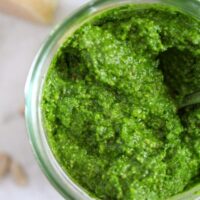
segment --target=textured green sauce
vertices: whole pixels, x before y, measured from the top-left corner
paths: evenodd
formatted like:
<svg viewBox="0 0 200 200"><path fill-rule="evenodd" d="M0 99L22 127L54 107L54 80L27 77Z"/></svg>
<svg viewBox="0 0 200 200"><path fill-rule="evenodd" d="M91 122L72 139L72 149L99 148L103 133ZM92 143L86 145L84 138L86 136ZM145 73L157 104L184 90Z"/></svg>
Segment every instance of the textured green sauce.
<svg viewBox="0 0 200 200"><path fill-rule="evenodd" d="M178 111L178 106L183 96L200 89L200 22L171 8L155 5L138 8L129 5L108 11L99 15L79 28L60 48L54 58L48 73L44 87L42 102L42 110L50 146L60 164L72 178L77 183L92 195L100 199L112 200L116 199L131 200L164 200L184 190L199 181L200 167L200 105L192 106Z"/></svg>

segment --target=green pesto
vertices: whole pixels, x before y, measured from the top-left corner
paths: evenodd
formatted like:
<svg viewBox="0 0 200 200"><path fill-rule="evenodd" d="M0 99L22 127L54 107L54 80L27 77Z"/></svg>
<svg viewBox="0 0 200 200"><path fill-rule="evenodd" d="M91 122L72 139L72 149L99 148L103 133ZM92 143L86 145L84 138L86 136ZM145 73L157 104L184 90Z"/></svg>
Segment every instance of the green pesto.
<svg viewBox="0 0 200 200"><path fill-rule="evenodd" d="M156 5L141 7L141 8L129 5L113 9L100 14L77 30L61 47L56 54L49 69L43 91L42 104L43 116L49 142L53 152L60 164L73 180L92 195L100 199L109 200L164 200L184 190L199 181L200 167L200 105L192 106L178 111L178 106L183 96L200 89L200 22L172 8Z"/></svg>

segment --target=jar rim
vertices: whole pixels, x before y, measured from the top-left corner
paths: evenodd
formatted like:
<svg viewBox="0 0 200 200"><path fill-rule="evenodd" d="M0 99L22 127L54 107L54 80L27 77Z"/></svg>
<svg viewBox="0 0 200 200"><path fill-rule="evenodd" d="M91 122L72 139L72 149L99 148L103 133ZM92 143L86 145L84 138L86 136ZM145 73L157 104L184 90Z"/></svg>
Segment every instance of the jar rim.
<svg viewBox="0 0 200 200"><path fill-rule="evenodd" d="M44 80L49 66L52 60L54 54L60 46L65 38L70 35L86 21L98 13L109 9L113 7L113 4L116 7L128 4L134 4L159 3L173 6L191 15L200 19L200 1L196 0L187 1L179 0L116 0L97 0L93 1L90 1L58 25L53 30L38 52L34 60L28 75L25 88L25 114L27 130L28 130L29 140L32 146L33 152L42 170L49 180L50 182L64 198L75 199L90 200L91 198L84 190L73 182L60 166L52 152L47 140L44 128L42 122L41 109L40 105ZM191 2L190 6L188 6L188 2ZM200 186L199 184L198 191L200 190Z"/></svg>

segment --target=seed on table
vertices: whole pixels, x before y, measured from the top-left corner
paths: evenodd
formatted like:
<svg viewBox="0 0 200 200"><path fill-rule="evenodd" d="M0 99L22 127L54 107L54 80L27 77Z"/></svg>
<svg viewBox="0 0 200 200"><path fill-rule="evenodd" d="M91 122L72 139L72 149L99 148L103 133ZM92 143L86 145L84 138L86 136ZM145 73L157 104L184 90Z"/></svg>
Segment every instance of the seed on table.
<svg viewBox="0 0 200 200"><path fill-rule="evenodd" d="M8 172L9 170L10 162L10 158L7 154L1 153L0 154L0 178L4 177Z"/></svg>
<svg viewBox="0 0 200 200"><path fill-rule="evenodd" d="M24 117L25 111L25 107L23 106L25 105L21 106L19 110L19 114L23 117Z"/></svg>
<svg viewBox="0 0 200 200"><path fill-rule="evenodd" d="M16 183L17 184L23 186L27 185L28 181L27 175L23 167L18 163L14 161L13 160L10 167L10 171L11 175Z"/></svg>

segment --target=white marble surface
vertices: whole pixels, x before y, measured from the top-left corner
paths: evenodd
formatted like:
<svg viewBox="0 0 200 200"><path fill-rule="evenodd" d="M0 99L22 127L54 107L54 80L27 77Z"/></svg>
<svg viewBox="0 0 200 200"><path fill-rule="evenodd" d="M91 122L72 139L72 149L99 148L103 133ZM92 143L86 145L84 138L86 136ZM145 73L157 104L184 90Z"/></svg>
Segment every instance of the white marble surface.
<svg viewBox="0 0 200 200"><path fill-rule="evenodd" d="M0 13L0 152L4 151L7 152L23 165L25 168L29 178L29 183L27 187L17 187L13 182L10 176L0 181L0 200L60 200L62 198L48 182L40 170L33 156L30 145L28 141L24 120L22 116L20 116L19 111L23 105L24 99L24 87L27 75L32 61L42 42L47 36L53 25L49 26L44 26L28 22L9 16ZM79 6L88 0L77 0L73 1L67 0L60 0L55 23L54 25L72 12Z"/></svg>

